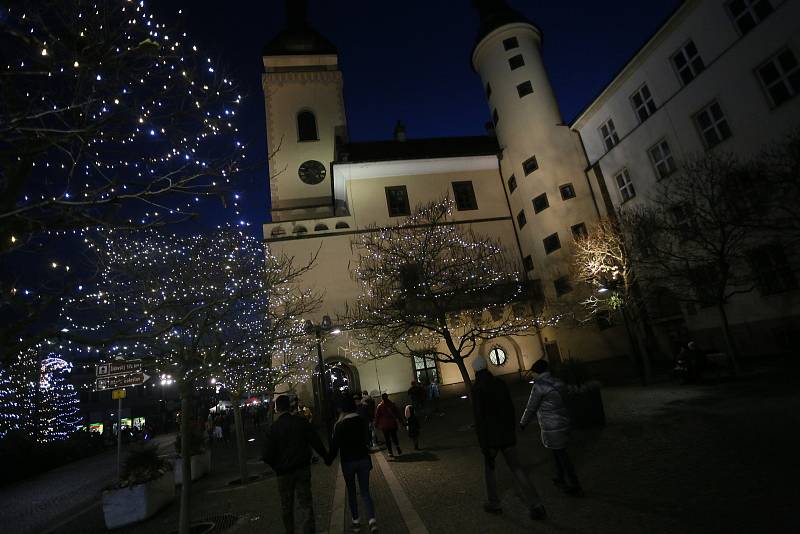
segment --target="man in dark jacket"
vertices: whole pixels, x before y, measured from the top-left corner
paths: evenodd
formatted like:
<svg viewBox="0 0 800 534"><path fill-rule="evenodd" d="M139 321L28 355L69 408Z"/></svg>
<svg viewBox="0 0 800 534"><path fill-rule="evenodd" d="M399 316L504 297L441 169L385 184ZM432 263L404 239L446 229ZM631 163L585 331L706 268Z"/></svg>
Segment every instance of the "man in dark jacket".
<svg viewBox="0 0 800 534"><path fill-rule="evenodd" d="M495 460L498 453L502 453L506 463L513 474L516 488L529 508L531 518L537 520L546 519L546 511L535 488L520 464L516 450L516 420L515 409L507 385L489 372L485 358L477 356L472 364L475 374L475 381L472 388L472 393L478 439L484 457L485 477L488 501L484 506L484 510L491 513L502 513L497 488L495 470Z"/></svg>
<svg viewBox="0 0 800 534"><path fill-rule="evenodd" d="M282 515L286 533L291 534L295 533L294 516L294 502L296 493L299 507L303 515L301 532L305 534L315 533L315 525L311 489L310 466L312 453L311 447L323 458L328 458L328 453L310 423L303 417L290 414L290 398L282 394L275 401L276 418L266 439L263 455L263 459L276 473L282 508Z"/></svg>

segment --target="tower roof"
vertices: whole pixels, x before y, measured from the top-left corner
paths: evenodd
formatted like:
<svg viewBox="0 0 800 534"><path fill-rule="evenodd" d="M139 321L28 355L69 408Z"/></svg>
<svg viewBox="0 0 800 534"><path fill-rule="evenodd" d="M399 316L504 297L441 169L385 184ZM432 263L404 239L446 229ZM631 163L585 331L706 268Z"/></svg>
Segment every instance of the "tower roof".
<svg viewBox="0 0 800 534"><path fill-rule="evenodd" d="M337 54L337 47L310 26L308 19L308 0L286 0L286 11L287 21L284 29L264 46L261 56L298 55L312 55Z"/></svg>
<svg viewBox="0 0 800 534"><path fill-rule="evenodd" d="M478 43L491 32L505 25L519 22L533 24L518 12L509 6L505 0L473 0L473 5L479 10L480 24L476 43Z"/></svg>

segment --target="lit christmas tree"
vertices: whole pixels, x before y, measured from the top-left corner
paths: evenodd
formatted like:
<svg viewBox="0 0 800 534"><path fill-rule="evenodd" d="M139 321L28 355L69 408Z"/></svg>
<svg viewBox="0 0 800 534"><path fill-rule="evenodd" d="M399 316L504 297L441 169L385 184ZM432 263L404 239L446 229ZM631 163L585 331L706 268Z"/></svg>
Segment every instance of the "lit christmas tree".
<svg viewBox="0 0 800 534"><path fill-rule="evenodd" d="M81 284L76 275L83 259L84 242L94 240L94 230L142 228L183 221L199 215L203 198L227 199L238 216L238 195L232 190L231 177L244 157L235 122L241 100L232 81L182 33L159 23L141 1L44 0L35 2L13 0L0 7L0 67L3 77L0 105L0 303L0 358L8 360L19 350L9 343L33 337L24 329L41 329L45 311Z"/></svg>
<svg viewBox="0 0 800 534"><path fill-rule="evenodd" d="M190 456L189 451L190 401L195 386L206 386L212 376L222 376L247 388L260 387L273 368L262 367L269 353L304 335L301 325L302 316L315 301L314 295L298 290L295 283L312 265L294 267L292 258L270 254L260 241L237 230L225 230L183 238L148 230L135 235L114 232L97 249L103 260L97 289L76 295L65 307L64 318L71 326L67 329L72 338L80 337L87 340L89 351L102 344L108 357L144 358L148 374L168 373L176 380L181 398L182 473L186 473L182 487L180 525L188 526Z"/></svg>
<svg viewBox="0 0 800 534"><path fill-rule="evenodd" d="M476 234L467 226L461 225L451 218L455 203L447 199L421 206L400 224L363 233L352 242L359 257L352 277L361 285L361 292L345 319L349 334L359 347L355 353L365 358L380 358L399 353L411 357L424 356L458 366L468 391L472 384L464 361L478 348L481 341L504 336L532 334L534 319L527 306L541 300L537 287L523 283L517 266L507 255L499 242Z"/></svg>
<svg viewBox="0 0 800 534"><path fill-rule="evenodd" d="M76 430L80 423L78 395L73 386L66 381L66 376L73 367L67 362L53 353L41 360L39 348L33 348L24 352L10 365L0 371L0 439L10 432L19 432L41 443L47 443L66 439Z"/></svg>

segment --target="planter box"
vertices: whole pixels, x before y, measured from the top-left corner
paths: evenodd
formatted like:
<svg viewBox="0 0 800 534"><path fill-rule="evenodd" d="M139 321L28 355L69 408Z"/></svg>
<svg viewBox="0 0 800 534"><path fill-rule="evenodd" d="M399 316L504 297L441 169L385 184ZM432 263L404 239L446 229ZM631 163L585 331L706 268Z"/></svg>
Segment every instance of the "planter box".
<svg viewBox="0 0 800 534"><path fill-rule="evenodd" d="M203 453L191 456L190 460L191 464L191 480L194 481L202 477L211 471L211 453L210 449L206 449ZM174 460L174 481L176 485L180 485L183 481L182 470L182 459L179 457Z"/></svg>
<svg viewBox="0 0 800 534"><path fill-rule="evenodd" d="M566 403L573 425L578 428L584 428L599 425L601 426L605 424L605 413L600 389L594 388L569 392L566 396Z"/></svg>
<svg viewBox="0 0 800 534"><path fill-rule="evenodd" d="M174 498L174 483L168 471L160 477L146 483L118 489L105 490L102 494L102 505L106 528L112 529L142 521L154 515Z"/></svg>

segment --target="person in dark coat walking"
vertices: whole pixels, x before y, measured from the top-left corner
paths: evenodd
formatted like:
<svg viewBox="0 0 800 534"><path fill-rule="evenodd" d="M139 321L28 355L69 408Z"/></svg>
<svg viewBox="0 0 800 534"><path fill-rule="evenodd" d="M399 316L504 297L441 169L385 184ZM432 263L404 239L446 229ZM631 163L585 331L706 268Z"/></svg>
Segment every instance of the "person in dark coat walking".
<svg viewBox="0 0 800 534"><path fill-rule="evenodd" d="M282 508L282 516L286 533L295 534L294 507L296 494L301 515L302 534L311 534L315 532L315 522L311 490L311 474L310 469L312 448L323 458L328 458L328 453L319 437L311 425L305 418L292 415L290 411L290 398L281 394L275 401L276 418L266 438L262 458L276 473Z"/></svg>
<svg viewBox="0 0 800 534"><path fill-rule="evenodd" d="M516 420L515 409L507 385L489 372L485 358L477 356L472 364L475 374L475 381L472 388L472 394L478 440L484 456L484 469L488 500L483 509L491 513L502 513L496 482L495 461L498 453L502 453L506 463L513 474L516 488L529 508L530 517L535 520L546 519L546 511L534 486L520 464L516 449Z"/></svg>
<svg viewBox="0 0 800 534"><path fill-rule="evenodd" d="M557 475L553 482L567 493L574 496L584 496L572 463L566 449L570 427L570 418L563 399L564 383L550 374L547 360L541 359L533 363L532 370L536 375L527 405L520 422L520 426L522 430L533 418L537 417L541 432L541 439L544 447L552 450L556 468Z"/></svg>
<svg viewBox="0 0 800 534"><path fill-rule="evenodd" d="M358 413L358 407L353 397L342 399L342 414L334 428L330 454L326 460L326 465L331 465L337 454L341 455L341 468L347 489L348 503L351 511L352 525L353 532L359 532L361 524L358 507L358 501L356 489L356 481L358 481L359 492L363 500L368 521L368 525L371 533L378 532L373 502L369 487L369 479L372 466L367 440L368 421Z"/></svg>
<svg viewBox="0 0 800 534"><path fill-rule="evenodd" d="M411 439L414 446L414 450L420 450L419 441L421 426L419 418L417 415L417 411L413 405L407 405L404 412L408 434Z"/></svg>
<svg viewBox="0 0 800 534"><path fill-rule="evenodd" d="M383 401L376 407L374 425L383 432L384 437L390 457L394 457L392 442L393 440L397 450L397 454L401 456L402 452L399 444L397 431L401 423L402 417L396 405L389 399L387 394L383 393L381 397Z"/></svg>

